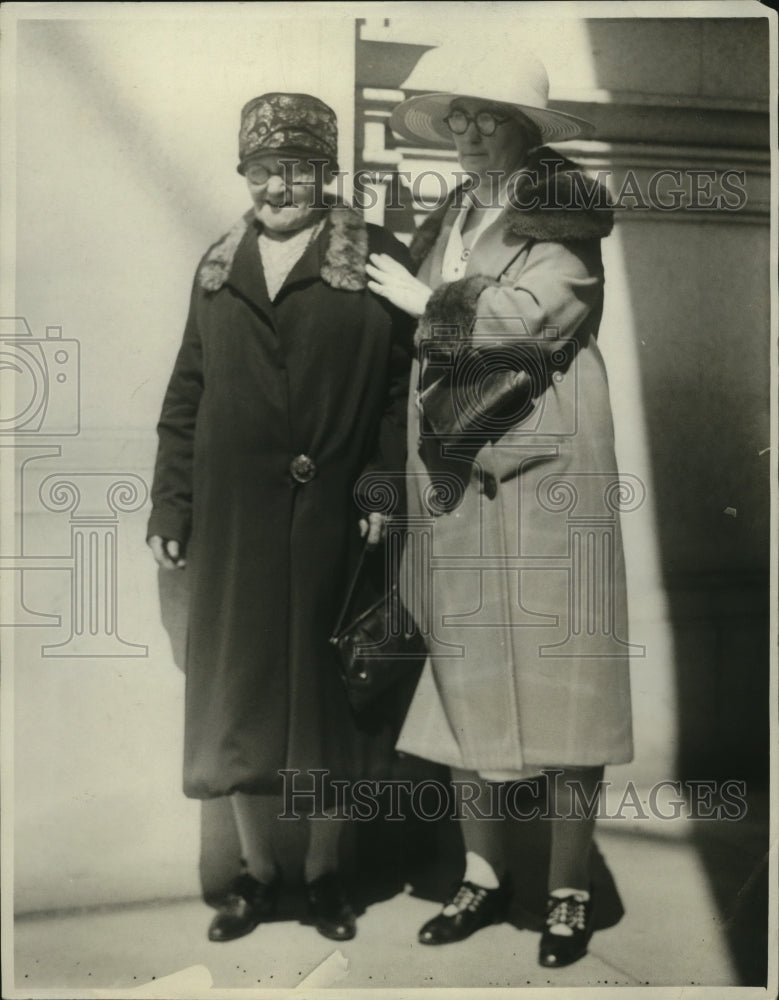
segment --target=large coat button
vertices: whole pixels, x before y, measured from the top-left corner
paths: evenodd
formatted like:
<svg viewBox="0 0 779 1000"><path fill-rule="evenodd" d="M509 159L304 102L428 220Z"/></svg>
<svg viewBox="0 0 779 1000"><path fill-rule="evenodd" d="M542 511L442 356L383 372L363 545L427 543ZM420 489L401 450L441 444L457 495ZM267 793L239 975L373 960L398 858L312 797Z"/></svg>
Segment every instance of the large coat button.
<svg viewBox="0 0 779 1000"><path fill-rule="evenodd" d="M310 482L316 475L316 467L312 459L302 454L295 457L290 464L290 471L293 478L298 482L304 484Z"/></svg>

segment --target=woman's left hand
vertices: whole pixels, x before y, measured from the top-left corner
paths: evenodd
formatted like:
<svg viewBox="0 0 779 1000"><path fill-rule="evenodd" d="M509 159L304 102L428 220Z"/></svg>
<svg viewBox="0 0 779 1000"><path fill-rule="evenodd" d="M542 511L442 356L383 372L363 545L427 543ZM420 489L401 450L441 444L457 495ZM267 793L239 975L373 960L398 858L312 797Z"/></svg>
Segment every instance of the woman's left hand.
<svg viewBox="0 0 779 1000"><path fill-rule="evenodd" d="M366 264L366 270L369 277L368 288L376 294L389 300L393 305L414 317L422 316L433 290L414 277L405 267L388 255L374 253L369 256L370 263Z"/></svg>
<svg viewBox="0 0 779 1000"><path fill-rule="evenodd" d="M360 519L359 524L360 533L361 537L366 538L366 543L369 548L373 548L381 541L385 534L386 528L387 516L379 512L371 512L366 519Z"/></svg>

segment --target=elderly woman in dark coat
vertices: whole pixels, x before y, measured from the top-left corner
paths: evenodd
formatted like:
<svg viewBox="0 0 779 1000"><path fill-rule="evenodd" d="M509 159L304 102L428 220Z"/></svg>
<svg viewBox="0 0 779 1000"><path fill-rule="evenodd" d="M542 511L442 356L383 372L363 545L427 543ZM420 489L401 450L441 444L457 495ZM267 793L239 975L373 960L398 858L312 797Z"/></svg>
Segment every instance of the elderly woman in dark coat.
<svg viewBox="0 0 779 1000"><path fill-rule="evenodd" d="M327 769L330 780L364 776L371 741L354 726L329 638L346 588L349 556L359 523L374 544L382 532L381 514L360 515L353 493L361 474L368 470L402 470L405 458L405 414L413 331L407 316L366 289L365 263L370 251L407 263L407 252L396 240L345 205L324 202L322 187L337 166L336 116L328 106L308 95L271 93L249 102L242 112L239 171L245 176L254 207L204 256L196 274L185 332L162 408L148 540L160 565L171 569L188 562L191 596L186 672L184 792L198 799L231 796L248 871L237 880L210 926L209 937L222 942L246 933L273 912L278 878L269 840L279 805L283 771L300 770L302 785L309 788L308 770ZM304 873L313 920L321 933L339 940L353 936L356 923L337 874L339 823L332 819L312 823Z"/></svg>
<svg viewBox="0 0 779 1000"><path fill-rule="evenodd" d="M587 123L546 108L548 84L544 67L531 54L511 56L516 78L504 79L487 64L455 58L444 47L423 56L406 88L438 91L406 100L393 114L392 127L405 139L430 146L455 144L461 164L478 186L457 193L426 221L411 250L422 263L416 277L387 257L371 256L369 287L419 320L409 419L409 514L429 523L410 535L403 578L415 581L405 595L427 638L430 655L401 733L399 749L451 766L453 776L481 789L482 812L491 798L484 781L514 781L554 768L558 773L551 790L552 840L547 921L538 956L544 966L566 965L584 955L592 926L593 904L588 864L594 819L577 809L577 793L595 805L604 764L628 762L632 755L624 570L616 502L619 489L606 373L596 340L604 300L600 242L612 227L607 197L570 162L541 143L576 136ZM462 823L467 858L463 882L441 913L421 928L420 942L434 945L462 939L498 917L508 897L500 824L470 819Z"/></svg>

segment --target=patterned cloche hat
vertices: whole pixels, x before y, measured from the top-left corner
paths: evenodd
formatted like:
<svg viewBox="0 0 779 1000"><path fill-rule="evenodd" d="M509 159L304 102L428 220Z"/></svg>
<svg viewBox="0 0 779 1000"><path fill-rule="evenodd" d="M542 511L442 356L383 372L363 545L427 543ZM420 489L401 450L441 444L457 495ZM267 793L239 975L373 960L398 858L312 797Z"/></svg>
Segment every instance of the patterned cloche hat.
<svg viewBox="0 0 779 1000"><path fill-rule="evenodd" d="M265 152L299 154L329 161L337 170L337 118L333 109L316 97L307 94L274 92L262 95L248 102L242 109L239 137L239 159L238 172L244 174L248 159Z"/></svg>

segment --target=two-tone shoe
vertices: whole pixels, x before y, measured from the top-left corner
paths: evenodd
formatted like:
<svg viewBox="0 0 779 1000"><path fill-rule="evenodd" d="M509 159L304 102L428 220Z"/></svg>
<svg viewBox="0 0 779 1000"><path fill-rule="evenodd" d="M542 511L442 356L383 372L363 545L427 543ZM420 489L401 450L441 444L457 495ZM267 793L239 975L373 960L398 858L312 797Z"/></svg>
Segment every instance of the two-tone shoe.
<svg viewBox="0 0 779 1000"><path fill-rule="evenodd" d="M539 962L542 967L553 968L567 966L577 961L587 953L588 945L593 932L594 905L592 892L584 892L571 890L564 893L552 894L548 897L546 921L539 948Z"/></svg>
<svg viewBox="0 0 779 1000"><path fill-rule="evenodd" d="M429 945L440 945L464 940L478 930L491 924L501 922L504 918L511 893L509 881L506 876L497 888L489 889L469 881L461 882L440 913L423 925L418 934L419 943Z"/></svg>

